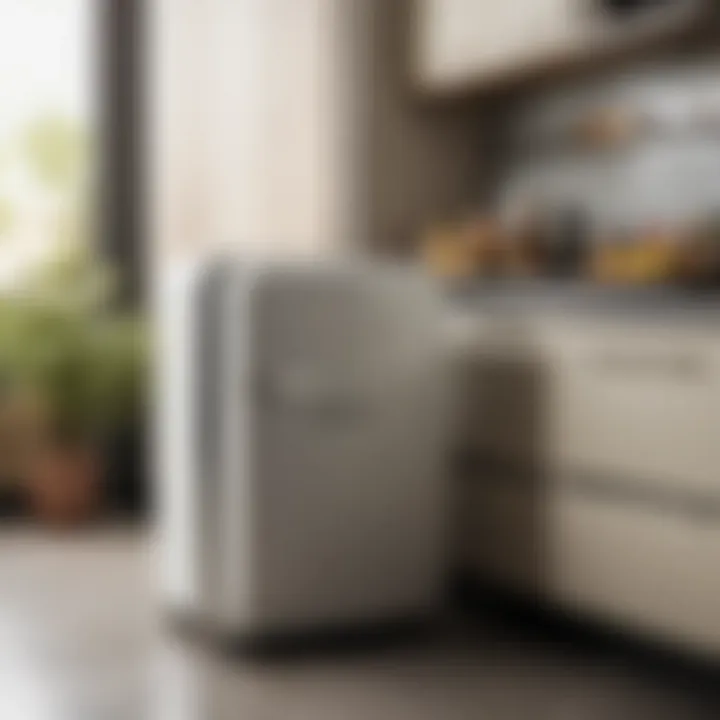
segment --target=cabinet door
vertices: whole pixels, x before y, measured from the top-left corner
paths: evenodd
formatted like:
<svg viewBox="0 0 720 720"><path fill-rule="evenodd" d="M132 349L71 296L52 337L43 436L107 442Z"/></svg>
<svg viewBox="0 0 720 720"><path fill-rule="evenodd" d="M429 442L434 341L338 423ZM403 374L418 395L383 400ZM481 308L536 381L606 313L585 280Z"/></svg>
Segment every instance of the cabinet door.
<svg viewBox="0 0 720 720"><path fill-rule="evenodd" d="M622 623L631 629L660 634L668 639L717 653L720 649L720 579L717 572L717 561L720 544L720 519L707 514L694 515L683 511L669 512L616 502L603 502L597 498L566 492L558 494L552 502L552 582L555 598L568 606Z"/></svg>
<svg viewBox="0 0 720 720"><path fill-rule="evenodd" d="M431 84L453 83L471 78L480 78L506 72L524 64L530 64L539 56L551 54L567 34L568 20L573 14L573 0L515 0L511 2L498 2L494 0L419 0L419 56L421 78Z"/></svg>
<svg viewBox="0 0 720 720"><path fill-rule="evenodd" d="M567 328L546 337L553 380L548 406L549 460L558 472L580 473L654 488L659 491L713 493L720 490L720 380L717 343L709 337L682 330L654 330L629 324L626 328L597 326Z"/></svg>
<svg viewBox="0 0 720 720"><path fill-rule="evenodd" d="M703 10L704 0L690 0L674 3L661 3L651 12L641 12L615 23L589 0L424 0L416 0L418 11L418 34L417 61L421 86L438 91L530 73L594 56L600 57L654 40L697 22Z"/></svg>

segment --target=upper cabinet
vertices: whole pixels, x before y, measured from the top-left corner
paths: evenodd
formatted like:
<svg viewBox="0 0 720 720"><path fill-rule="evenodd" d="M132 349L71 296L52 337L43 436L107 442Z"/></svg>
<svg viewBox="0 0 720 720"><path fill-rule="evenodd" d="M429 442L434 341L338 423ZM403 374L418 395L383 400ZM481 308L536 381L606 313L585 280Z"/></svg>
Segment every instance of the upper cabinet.
<svg viewBox="0 0 720 720"><path fill-rule="evenodd" d="M709 0L416 0L415 76L420 89L433 92L455 91L505 83L540 72L632 48L687 28L694 23L709 4Z"/></svg>

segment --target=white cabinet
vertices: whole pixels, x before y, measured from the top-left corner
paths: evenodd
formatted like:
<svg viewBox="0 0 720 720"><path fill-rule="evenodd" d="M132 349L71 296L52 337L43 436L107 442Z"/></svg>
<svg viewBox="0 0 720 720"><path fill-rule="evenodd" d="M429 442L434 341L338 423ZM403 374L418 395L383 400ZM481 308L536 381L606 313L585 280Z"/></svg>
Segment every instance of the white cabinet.
<svg viewBox="0 0 720 720"><path fill-rule="evenodd" d="M596 615L604 620L619 621L625 626L705 651L720 652L720 577L717 572L717 560L720 547L720 517L716 514L694 516L692 512L667 512L567 493L555 495L551 505L552 551L552 596L555 601L579 611Z"/></svg>
<svg viewBox="0 0 720 720"><path fill-rule="evenodd" d="M419 57L421 79L431 84L454 83L473 78L477 79L507 72L532 62L542 55L550 55L567 41L576 4L573 0L517 0L510 2L497 2L493 0L420 0Z"/></svg>
<svg viewBox="0 0 720 720"><path fill-rule="evenodd" d="M601 11L599 5L585 0L416 0L417 16L417 35L415 52L418 82L426 89L439 91L494 81L570 62L613 52L679 29L697 18L697 14L706 0L687 0L662 6L652 11L618 21L612 21Z"/></svg>
<svg viewBox="0 0 720 720"><path fill-rule="evenodd" d="M720 654L720 578L716 572L720 536L720 336L705 324L566 315L525 320L523 333L502 331L499 318L483 349L477 350L472 432L466 433L482 460L462 486L462 561L480 578L510 590L546 598L557 605L716 655Z"/></svg>
<svg viewBox="0 0 720 720"><path fill-rule="evenodd" d="M714 333L688 323L556 322L542 330L546 361L551 368L548 387L548 524L552 537L547 541L550 597L558 603L694 648L720 653L720 586L715 569L720 546L720 344Z"/></svg>
<svg viewBox="0 0 720 720"><path fill-rule="evenodd" d="M587 474L660 492L720 494L720 446L717 429L720 425L720 346L711 335L678 327L651 327L637 323L618 324L586 323L554 326L545 333L546 358L550 369L547 422L548 436L547 459L552 472L560 474Z"/></svg>

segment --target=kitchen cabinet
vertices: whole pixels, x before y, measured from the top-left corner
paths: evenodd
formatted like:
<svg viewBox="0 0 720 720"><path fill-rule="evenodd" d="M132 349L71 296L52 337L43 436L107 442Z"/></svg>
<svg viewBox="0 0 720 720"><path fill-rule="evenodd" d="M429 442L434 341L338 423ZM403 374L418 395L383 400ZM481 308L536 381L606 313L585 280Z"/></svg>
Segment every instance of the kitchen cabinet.
<svg viewBox="0 0 720 720"><path fill-rule="evenodd" d="M661 5L646 12L627 14L620 20L602 11L600 4L584 0L514 0L507 2L492 0L416 0L416 43L414 56L418 83L422 89L438 92L491 84L544 71L555 66L605 56L679 31L693 25L705 4L703 0L689 0Z"/></svg>
<svg viewBox="0 0 720 720"><path fill-rule="evenodd" d="M555 325L546 331L544 342L549 371L547 427L547 460L552 472L585 474L623 484L638 485L649 491L720 495L720 445L716 434L720 423L720 344L710 335L681 328L639 326L635 323L586 323Z"/></svg>
<svg viewBox="0 0 720 720"><path fill-rule="evenodd" d="M475 79L480 81L533 62L537 57L553 53L569 31L572 3L565 0L520 0L502 3L491 0L422 0L419 4L419 53L420 77L429 84L439 86Z"/></svg>
<svg viewBox="0 0 720 720"><path fill-rule="evenodd" d="M549 524L554 537L548 542L552 548L552 600L579 612L615 622L644 634L655 635L702 652L720 652L720 579L716 570L720 539L720 513L688 510L672 512L568 492L555 495L552 501Z"/></svg>
<svg viewBox="0 0 720 720"><path fill-rule="evenodd" d="M475 353L472 426L463 434L479 461L462 481L461 559L465 567L484 581L526 595L541 597L559 606L710 653L720 654L720 585L714 570L720 550L720 389L720 335L707 323L638 319L568 312L542 316L528 311L524 320L496 317L494 321L483 320L484 333Z"/></svg>

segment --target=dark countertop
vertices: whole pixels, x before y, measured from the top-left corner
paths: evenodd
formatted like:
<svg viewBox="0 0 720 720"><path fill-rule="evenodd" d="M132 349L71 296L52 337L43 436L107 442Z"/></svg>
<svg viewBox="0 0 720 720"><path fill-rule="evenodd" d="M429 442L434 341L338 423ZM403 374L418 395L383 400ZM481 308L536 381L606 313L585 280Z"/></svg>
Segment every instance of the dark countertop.
<svg viewBox="0 0 720 720"><path fill-rule="evenodd" d="M465 308L504 313L577 313L645 320L668 320L676 322L717 322L720 328L720 288L706 289L694 289L675 287L612 287L578 281L548 280L483 280L453 286L447 289L448 297Z"/></svg>

